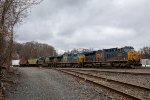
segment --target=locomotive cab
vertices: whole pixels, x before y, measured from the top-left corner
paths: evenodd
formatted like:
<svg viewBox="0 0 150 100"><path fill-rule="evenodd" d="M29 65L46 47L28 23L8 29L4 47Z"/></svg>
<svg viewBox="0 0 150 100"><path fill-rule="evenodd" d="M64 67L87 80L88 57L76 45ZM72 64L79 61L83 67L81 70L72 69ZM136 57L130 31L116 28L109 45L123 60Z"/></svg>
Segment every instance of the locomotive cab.
<svg viewBox="0 0 150 100"><path fill-rule="evenodd" d="M128 60L133 61L140 61L140 54L138 52L134 51L129 51L128 54Z"/></svg>
<svg viewBox="0 0 150 100"><path fill-rule="evenodd" d="M128 63L131 65L136 66L140 66L141 65L140 62L140 53L136 51L135 51L133 47L127 47L126 46L125 51L127 51L128 59Z"/></svg>

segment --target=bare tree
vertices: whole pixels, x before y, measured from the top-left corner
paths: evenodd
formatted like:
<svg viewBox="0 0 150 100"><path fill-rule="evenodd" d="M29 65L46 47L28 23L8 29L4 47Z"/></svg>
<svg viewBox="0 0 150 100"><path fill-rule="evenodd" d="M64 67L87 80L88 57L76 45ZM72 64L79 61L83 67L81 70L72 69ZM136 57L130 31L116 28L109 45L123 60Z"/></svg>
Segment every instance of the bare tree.
<svg viewBox="0 0 150 100"><path fill-rule="evenodd" d="M150 59L150 47L142 47L144 48L140 49L140 51L142 59Z"/></svg>
<svg viewBox="0 0 150 100"><path fill-rule="evenodd" d="M22 43L24 44L16 43L15 44L15 52L17 52L21 59L25 59L34 58L45 56L51 56L56 55L56 49L55 51L54 47L50 46L51 45L36 42L32 41L33 42Z"/></svg>
<svg viewBox="0 0 150 100"><path fill-rule="evenodd" d="M2 77L2 67L6 61L6 60L10 59L11 60L12 52L12 47L14 35L14 28L16 25L21 23L25 17L27 17L29 9L30 8L35 5L39 4L42 0L0 0L0 81ZM11 62L10 61L8 62L7 63ZM1 84L0 85L1 88ZM0 82L1 83L1 80Z"/></svg>

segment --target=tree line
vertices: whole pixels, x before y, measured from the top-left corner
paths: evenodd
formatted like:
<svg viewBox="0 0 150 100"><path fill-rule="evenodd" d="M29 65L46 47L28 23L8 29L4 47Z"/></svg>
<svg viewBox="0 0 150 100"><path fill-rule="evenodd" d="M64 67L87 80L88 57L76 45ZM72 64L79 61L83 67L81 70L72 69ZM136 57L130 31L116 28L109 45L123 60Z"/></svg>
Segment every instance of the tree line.
<svg viewBox="0 0 150 100"><path fill-rule="evenodd" d="M150 59L150 47L146 46L142 48L141 48L139 52L140 52L142 60L143 59Z"/></svg>
<svg viewBox="0 0 150 100"><path fill-rule="evenodd" d="M36 58L44 56L53 56L57 55L56 51L53 46L51 46L47 44L40 43L33 41L32 42L20 43L15 42L14 45L14 50L12 59L25 59Z"/></svg>

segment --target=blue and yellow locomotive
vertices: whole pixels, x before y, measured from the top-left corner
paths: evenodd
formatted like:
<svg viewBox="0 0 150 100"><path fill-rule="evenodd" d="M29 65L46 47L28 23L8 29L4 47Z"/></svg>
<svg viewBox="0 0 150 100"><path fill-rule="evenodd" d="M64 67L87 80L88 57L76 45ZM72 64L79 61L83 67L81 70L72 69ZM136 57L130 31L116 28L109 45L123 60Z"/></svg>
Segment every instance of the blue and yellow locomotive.
<svg viewBox="0 0 150 100"><path fill-rule="evenodd" d="M141 66L140 59L140 53L136 52L133 47L125 46L127 47L117 48L113 48L100 50L88 52L76 53L64 53L63 55L50 57L39 57L39 58L34 60L30 59L28 61L30 66L31 65L38 65L42 66L59 67L76 67L74 68L81 67L94 67L109 66L107 65L114 67L122 68L133 67L137 67Z"/></svg>
<svg viewBox="0 0 150 100"><path fill-rule="evenodd" d="M54 57L49 57L47 60L49 66L60 67L98 67L106 65L111 65L113 67L122 67L120 68L134 67L141 66L140 59L140 54L136 51L135 51L133 47L126 47L128 46L121 48L114 48L99 50L98 51L84 52L75 54L69 53L71 54L64 54L60 56Z"/></svg>
<svg viewBox="0 0 150 100"><path fill-rule="evenodd" d="M102 63L108 63L112 66L121 67L128 67L137 66L141 66L140 61L140 54L136 51L135 51L133 47L124 47L122 48L117 48L105 49L98 51L97 50L96 57L96 61Z"/></svg>

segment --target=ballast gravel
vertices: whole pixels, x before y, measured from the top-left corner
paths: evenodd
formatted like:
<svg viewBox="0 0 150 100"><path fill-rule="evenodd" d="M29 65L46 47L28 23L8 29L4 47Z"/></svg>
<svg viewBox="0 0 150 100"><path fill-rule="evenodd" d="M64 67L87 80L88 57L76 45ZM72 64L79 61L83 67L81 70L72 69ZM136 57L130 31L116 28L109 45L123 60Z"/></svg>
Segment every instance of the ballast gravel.
<svg viewBox="0 0 150 100"><path fill-rule="evenodd" d="M94 87L84 81L58 71L52 69L48 69L35 67L17 67L19 68L15 68L19 71L20 75L19 79L19 83L18 83L9 89L9 91L6 96L6 99L4 100L110 100L112 99L108 97L102 93L97 92Z"/></svg>

